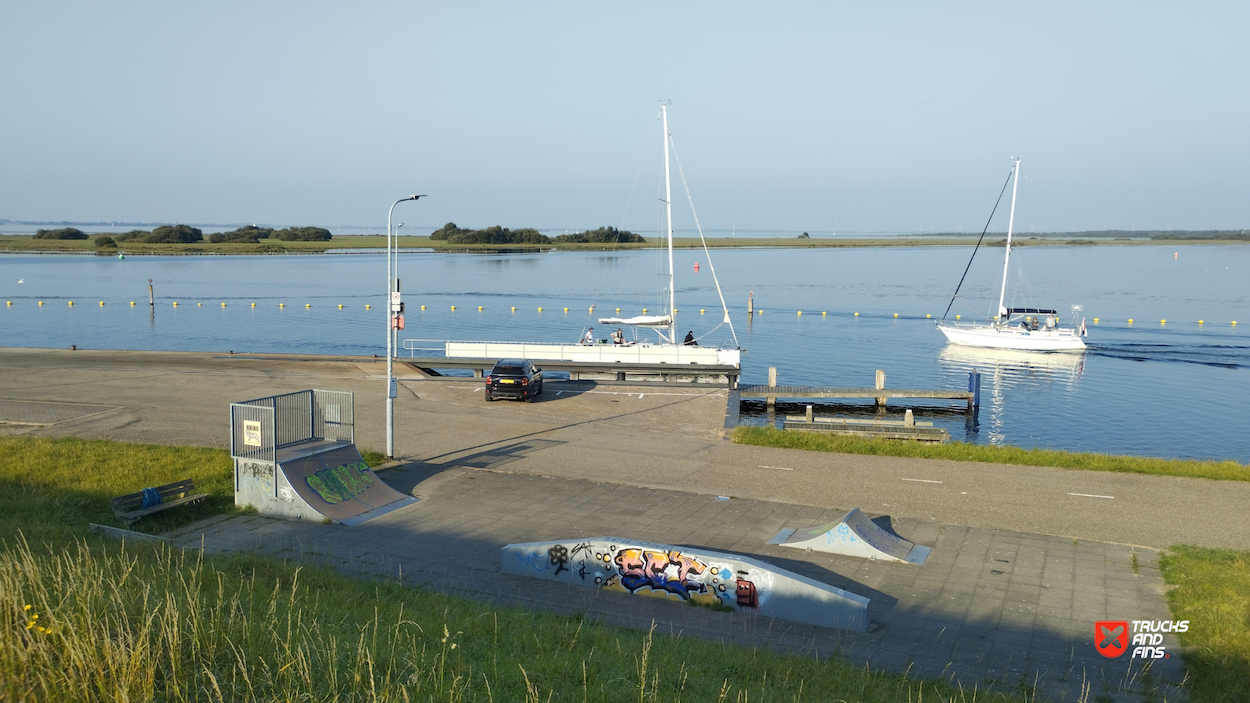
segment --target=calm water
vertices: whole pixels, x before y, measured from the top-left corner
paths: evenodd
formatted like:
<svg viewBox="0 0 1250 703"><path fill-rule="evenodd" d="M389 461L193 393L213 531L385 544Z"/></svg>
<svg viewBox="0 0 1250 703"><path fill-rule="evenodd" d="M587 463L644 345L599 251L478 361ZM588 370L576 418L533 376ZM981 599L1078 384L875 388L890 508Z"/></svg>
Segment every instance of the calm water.
<svg viewBox="0 0 1250 703"><path fill-rule="evenodd" d="M976 352L949 346L932 325L942 315L972 249L721 250L714 257L744 356L743 382L764 382L769 366L777 366L782 383L871 386L876 368L884 369L891 387L963 388L970 368L982 370L982 408L975 427L960 414L922 408L917 413L969 441L1160 456L1250 459L1250 282L1250 246L1139 247L1019 248L1014 255L1008 305L1055 306L1068 321L1070 305L1081 304L1089 326L1089 351L1083 354ZM0 297L13 303L0 310L0 346L353 354L384 353L384 256L365 254L336 256L142 257L0 255ZM409 254L400 257L408 324L400 339L459 340L575 341L598 316L658 311L664 295L663 257L651 252L571 252L517 255ZM711 344L732 341L702 252L677 252L679 326ZM997 304L1002 251L981 250L950 313L978 319ZM762 313L749 319L744 310L749 290ZM147 307L147 279L155 281L156 310Z"/></svg>

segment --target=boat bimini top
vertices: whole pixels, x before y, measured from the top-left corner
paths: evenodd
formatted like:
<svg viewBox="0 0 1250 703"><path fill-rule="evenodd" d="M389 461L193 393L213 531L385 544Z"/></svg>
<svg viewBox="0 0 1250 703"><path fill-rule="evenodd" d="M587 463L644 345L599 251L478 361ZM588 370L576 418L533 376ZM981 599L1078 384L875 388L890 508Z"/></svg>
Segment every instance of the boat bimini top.
<svg viewBox="0 0 1250 703"><path fill-rule="evenodd" d="M636 326L659 327L668 327L672 322L672 318L669 314L662 316L639 316L628 318L617 318L613 317L605 318L599 318L599 323L607 325L623 325Z"/></svg>

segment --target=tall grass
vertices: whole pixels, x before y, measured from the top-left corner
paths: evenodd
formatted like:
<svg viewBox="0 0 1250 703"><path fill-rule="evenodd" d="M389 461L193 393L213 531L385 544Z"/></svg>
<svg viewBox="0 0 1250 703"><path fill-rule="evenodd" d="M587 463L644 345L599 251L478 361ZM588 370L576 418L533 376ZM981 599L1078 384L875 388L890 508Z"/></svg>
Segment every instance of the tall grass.
<svg viewBox="0 0 1250 703"><path fill-rule="evenodd" d="M1235 461L1208 461L1153 458L1000 446L977 445L959 442L940 444L839 436L810 432L785 431L774 428L742 425L732 431L732 441L742 444L853 454L941 459L1112 472L1242 481L1250 481L1250 467Z"/></svg>

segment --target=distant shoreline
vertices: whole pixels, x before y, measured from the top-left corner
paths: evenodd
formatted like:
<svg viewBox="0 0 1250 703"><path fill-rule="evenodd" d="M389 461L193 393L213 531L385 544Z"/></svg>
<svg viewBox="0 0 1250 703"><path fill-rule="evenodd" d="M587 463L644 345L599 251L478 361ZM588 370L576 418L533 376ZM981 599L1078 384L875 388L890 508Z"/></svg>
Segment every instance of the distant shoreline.
<svg viewBox="0 0 1250 703"><path fill-rule="evenodd" d="M275 255L340 253L345 255L385 249L385 237L381 235L338 235L330 241L316 242L284 241L255 244L203 242L168 244L123 243L115 248L97 248L91 240L37 240L31 235L0 235L0 253L67 254L113 256L124 255ZM859 238L711 238L706 240L707 248L795 249L926 247L965 247L977 244L977 236L922 236ZM404 236L399 238L401 250L421 249L434 253L540 253L560 251L619 251L655 249L662 242L654 237L643 243L576 243L495 245L491 244L453 244L423 236ZM1086 237L1057 235L1012 237L1014 247L1049 246L1168 246L1191 245L1250 245L1250 239L1200 238L1194 234L1177 232L1177 238ZM698 238L674 238L674 249L700 249L704 245ZM981 247L1001 247L1006 243L1003 234L993 234L982 242Z"/></svg>

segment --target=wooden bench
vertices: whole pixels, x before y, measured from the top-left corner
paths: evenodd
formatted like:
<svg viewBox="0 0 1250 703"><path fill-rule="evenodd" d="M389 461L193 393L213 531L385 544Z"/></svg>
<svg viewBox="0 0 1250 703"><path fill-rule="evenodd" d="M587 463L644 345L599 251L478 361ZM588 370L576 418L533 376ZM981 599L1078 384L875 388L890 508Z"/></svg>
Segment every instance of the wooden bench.
<svg viewBox="0 0 1250 703"><path fill-rule="evenodd" d="M195 503L206 498L209 494L193 493L195 488L193 479L186 479L156 488L162 502L154 506L143 508L144 491L113 498L111 504L116 517L129 527L142 518L174 507Z"/></svg>

